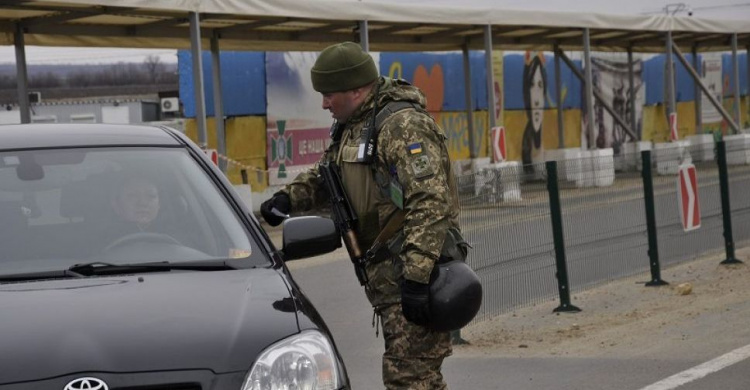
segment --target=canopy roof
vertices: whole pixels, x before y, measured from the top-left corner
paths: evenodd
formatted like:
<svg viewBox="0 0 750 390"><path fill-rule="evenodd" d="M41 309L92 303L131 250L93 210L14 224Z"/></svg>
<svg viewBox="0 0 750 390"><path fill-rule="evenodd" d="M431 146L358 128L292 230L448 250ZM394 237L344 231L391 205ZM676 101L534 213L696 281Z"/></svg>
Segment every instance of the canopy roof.
<svg viewBox="0 0 750 390"><path fill-rule="evenodd" d="M0 0L0 45L12 45L17 26L22 26L26 45L158 48L190 48L188 15L191 11L200 13L202 37L206 40L216 33L221 38L221 50L293 51L316 51L332 43L358 39L357 20L368 20L370 51L427 51L460 50L465 43L472 49L484 49L484 26L492 25L494 47L498 49L549 49L557 43L563 50L582 50L583 28L590 28L592 50L607 51L661 52L665 50L664 33L672 30L675 44L684 48L696 47L700 52L731 49L731 34L737 33L740 45L750 45L750 20L724 21L662 15L655 16L526 11L475 7L420 6L359 0L70 0L48 1Z"/></svg>

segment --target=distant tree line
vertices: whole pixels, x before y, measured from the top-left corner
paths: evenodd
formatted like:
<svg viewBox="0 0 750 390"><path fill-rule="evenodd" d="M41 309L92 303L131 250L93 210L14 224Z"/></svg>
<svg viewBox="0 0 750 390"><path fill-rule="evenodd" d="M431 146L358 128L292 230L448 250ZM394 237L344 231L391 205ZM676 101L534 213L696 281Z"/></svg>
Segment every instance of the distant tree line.
<svg viewBox="0 0 750 390"><path fill-rule="evenodd" d="M49 71L37 74L30 74L28 78L29 89L70 88L82 88L106 86L128 86L162 84L178 84L180 76L173 70L169 70L167 66L159 60L158 56L148 56L143 63L128 63L120 62L104 68L100 68L95 71L83 67L66 75L57 74ZM17 83L15 75L0 75L0 89L17 89Z"/></svg>

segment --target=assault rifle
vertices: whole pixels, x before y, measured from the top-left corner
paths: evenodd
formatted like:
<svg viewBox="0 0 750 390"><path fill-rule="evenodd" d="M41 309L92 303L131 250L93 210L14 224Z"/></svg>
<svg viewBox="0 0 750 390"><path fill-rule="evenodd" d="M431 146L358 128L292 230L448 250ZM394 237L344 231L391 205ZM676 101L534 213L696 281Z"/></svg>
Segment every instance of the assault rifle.
<svg viewBox="0 0 750 390"><path fill-rule="evenodd" d="M319 166L319 174L321 181L331 200L332 218L343 240L351 260L354 266L357 277L361 285L366 285L368 281L365 267L367 260L365 254L359 246L356 234L354 230L357 222L357 216L349 201L348 197L343 187L340 175L339 168L336 162L322 162Z"/></svg>

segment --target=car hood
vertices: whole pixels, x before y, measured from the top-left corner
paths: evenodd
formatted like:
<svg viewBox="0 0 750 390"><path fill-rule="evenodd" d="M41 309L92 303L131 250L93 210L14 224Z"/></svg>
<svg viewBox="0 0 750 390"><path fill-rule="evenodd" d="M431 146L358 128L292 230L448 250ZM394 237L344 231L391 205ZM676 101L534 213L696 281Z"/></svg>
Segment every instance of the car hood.
<svg viewBox="0 0 750 390"><path fill-rule="evenodd" d="M211 369L215 374L249 369L258 354L269 345L299 331L294 303L281 274L272 268L228 271L154 273L112 277L42 281L0 285L0 384L47 378L73 373L98 372L127 372L186 369Z"/></svg>

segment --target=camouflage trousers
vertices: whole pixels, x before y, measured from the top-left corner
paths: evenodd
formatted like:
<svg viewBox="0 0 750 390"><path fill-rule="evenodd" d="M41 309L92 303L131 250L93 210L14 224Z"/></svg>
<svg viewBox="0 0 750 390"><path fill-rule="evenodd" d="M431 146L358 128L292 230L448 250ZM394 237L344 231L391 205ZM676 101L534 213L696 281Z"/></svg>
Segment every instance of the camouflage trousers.
<svg viewBox="0 0 750 390"><path fill-rule="evenodd" d="M383 380L387 390L438 390L447 389L441 373L441 368L443 360L452 353L451 341L449 332L435 332L407 321L403 315L400 304L393 304L379 310L385 343L385 352L383 356Z"/></svg>

